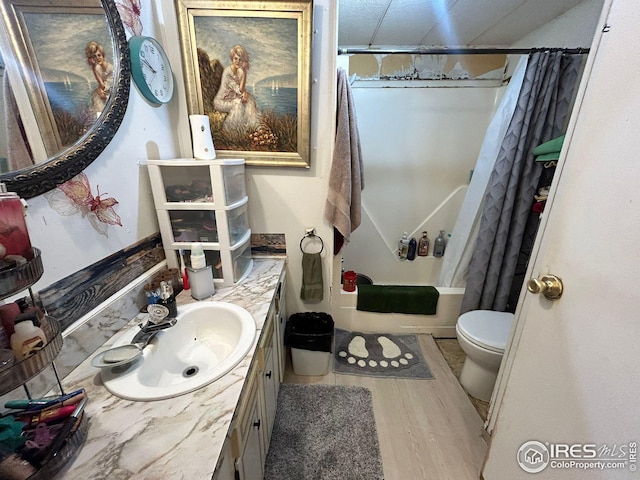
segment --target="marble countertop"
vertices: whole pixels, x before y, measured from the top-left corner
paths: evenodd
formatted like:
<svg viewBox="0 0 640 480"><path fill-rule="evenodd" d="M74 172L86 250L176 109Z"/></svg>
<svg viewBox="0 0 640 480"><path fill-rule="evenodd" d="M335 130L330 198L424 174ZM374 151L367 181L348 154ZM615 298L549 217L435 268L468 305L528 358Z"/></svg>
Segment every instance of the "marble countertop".
<svg viewBox="0 0 640 480"><path fill-rule="evenodd" d="M136 318L67 376L62 383L68 391L84 387L89 398L85 411L89 422L88 437L78 455L57 478L73 480L81 478L118 480L134 478L138 480L179 479L200 480L211 479L230 426L268 311L285 265L285 257L254 259L254 266L248 277L239 285L216 290L211 300L228 302L242 306L253 315L258 329L253 347L244 359L228 374L211 384L191 393L165 400L138 402L121 399L110 394L102 384L99 370L90 365L91 358L110 346L115 339L125 331L136 326L140 319ZM194 302L186 291L178 295L178 305Z"/></svg>

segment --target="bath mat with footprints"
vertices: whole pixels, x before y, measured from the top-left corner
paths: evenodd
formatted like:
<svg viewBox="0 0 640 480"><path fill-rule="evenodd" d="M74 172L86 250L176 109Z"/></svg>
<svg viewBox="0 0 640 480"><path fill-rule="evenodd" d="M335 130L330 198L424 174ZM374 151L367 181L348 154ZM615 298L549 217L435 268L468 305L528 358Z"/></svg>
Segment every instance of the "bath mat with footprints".
<svg viewBox="0 0 640 480"><path fill-rule="evenodd" d="M434 377L421 352L416 335L399 335L372 333L351 332L340 329L335 329L334 338L334 356L333 369L335 373L371 376L418 379L430 379Z"/></svg>

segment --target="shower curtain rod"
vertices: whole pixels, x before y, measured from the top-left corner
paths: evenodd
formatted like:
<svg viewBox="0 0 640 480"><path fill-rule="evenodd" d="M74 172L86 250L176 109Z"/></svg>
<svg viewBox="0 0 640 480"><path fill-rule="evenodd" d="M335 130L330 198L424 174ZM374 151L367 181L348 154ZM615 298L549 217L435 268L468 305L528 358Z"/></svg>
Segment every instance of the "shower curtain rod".
<svg viewBox="0 0 640 480"><path fill-rule="evenodd" d="M553 51L561 51L567 54L589 54L589 48L497 48L475 48L471 47L455 48L443 48L445 47L431 48L397 49L352 48L342 48L338 47L338 55L351 54L404 54L427 55L461 55L484 54L528 54L536 52Z"/></svg>

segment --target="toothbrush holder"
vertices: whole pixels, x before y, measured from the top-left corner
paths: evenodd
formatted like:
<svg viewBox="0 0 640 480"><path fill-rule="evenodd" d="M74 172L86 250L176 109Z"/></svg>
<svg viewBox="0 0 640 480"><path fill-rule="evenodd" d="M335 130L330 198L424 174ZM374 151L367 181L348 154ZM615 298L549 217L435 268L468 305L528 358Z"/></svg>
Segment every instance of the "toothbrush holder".
<svg viewBox="0 0 640 480"><path fill-rule="evenodd" d="M215 287L213 279L212 267L208 265L203 268L198 269L194 269L190 267L186 267L187 269L190 287L191 296L197 300L202 300L211 297L215 292Z"/></svg>

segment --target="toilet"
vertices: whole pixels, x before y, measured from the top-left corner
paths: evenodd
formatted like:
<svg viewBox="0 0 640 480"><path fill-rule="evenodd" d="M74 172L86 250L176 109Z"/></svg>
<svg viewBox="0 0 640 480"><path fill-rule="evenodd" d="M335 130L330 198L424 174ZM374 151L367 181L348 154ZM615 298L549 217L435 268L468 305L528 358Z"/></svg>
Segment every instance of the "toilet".
<svg viewBox="0 0 640 480"><path fill-rule="evenodd" d="M467 355L460 376L460 383L468 394L480 400L489 401L493 390L514 317L513 313L482 310L477 310L464 313L458 319L456 326L457 337L462 349Z"/></svg>

